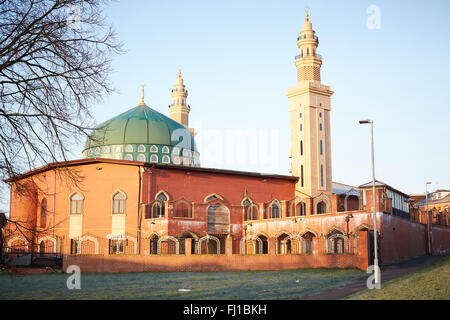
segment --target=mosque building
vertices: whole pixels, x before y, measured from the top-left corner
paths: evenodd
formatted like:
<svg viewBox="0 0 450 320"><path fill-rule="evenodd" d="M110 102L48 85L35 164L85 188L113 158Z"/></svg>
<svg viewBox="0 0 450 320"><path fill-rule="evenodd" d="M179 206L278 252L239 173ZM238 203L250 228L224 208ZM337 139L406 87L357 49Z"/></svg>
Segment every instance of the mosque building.
<svg viewBox="0 0 450 320"><path fill-rule="evenodd" d="M17 256L33 253L31 259L49 255L62 257L64 265L77 264L87 271L144 271L281 269L307 267L357 267L365 269L373 259L374 219L371 184L354 187L332 181L331 144L331 88L321 83L322 56L318 52L319 42L307 13L297 44L300 53L295 58L298 82L287 91L291 127L290 166L291 175L265 174L202 167L195 139L195 130L189 127L190 106L186 103L188 94L180 70L172 94L173 103L169 107L169 118L145 104L143 91L139 105L99 125L87 139L81 159L51 164L6 180L11 186L11 219L21 220L28 230L10 233L6 248ZM427 229L422 221L414 221L405 202L409 196L385 184L376 186L376 217L381 261L386 264L402 258L433 252L448 251L449 237L448 224L433 226L433 242L429 246ZM84 179L72 184L62 172L75 171ZM401 199L394 211L391 199Z"/></svg>

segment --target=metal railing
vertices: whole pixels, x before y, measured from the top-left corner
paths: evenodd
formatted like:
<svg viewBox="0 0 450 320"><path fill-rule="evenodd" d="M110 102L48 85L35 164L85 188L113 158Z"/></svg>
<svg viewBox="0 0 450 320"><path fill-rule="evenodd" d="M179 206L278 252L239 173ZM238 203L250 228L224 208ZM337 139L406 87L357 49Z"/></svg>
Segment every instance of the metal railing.
<svg viewBox="0 0 450 320"><path fill-rule="evenodd" d="M301 35L298 37L297 38L298 42L300 40L309 39L313 39L317 41L319 41L318 37L314 35L312 38L308 36L304 35L303 36Z"/></svg>
<svg viewBox="0 0 450 320"><path fill-rule="evenodd" d="M305 57L315 57L321 59L322 59L322 55L320 54L316 54L315 56L311 55L310 56L306 55L299 55L295 56L295 60Z"/></svg>

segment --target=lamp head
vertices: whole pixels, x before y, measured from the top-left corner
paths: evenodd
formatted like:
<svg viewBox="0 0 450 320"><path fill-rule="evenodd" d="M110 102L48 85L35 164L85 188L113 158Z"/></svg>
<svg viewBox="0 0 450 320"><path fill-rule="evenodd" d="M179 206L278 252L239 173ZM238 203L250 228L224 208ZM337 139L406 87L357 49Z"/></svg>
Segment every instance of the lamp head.
<svg viewBox="0 0 450 320"><path fill-rule="evenodd" d="M360 124L364 124L373 123L373 121L368 119L364 120L360 120L359 122Z"/></svg>

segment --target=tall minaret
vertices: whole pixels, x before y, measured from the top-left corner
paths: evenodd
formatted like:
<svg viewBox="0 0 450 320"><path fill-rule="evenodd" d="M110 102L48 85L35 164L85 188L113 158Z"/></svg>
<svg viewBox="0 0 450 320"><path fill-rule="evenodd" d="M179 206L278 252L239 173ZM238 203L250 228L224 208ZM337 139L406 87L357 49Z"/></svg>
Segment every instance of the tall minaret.
<svg viewBox="0 0 450 320"><path fill-rule="evenodd" d="M184 126L190 130L193 135L195 130L189 128L189 118L190 106L186 104L186 100L188 95L188 93L185 87L183 79L181 75L181 69L179 72L174 88L171 93L173 100L173 104L169 105L169 109L170 117L172 120L176 121Z"/></svg>
<svg viewBox="0 0 450 320"><path fill-rule="evenodd" d="M296 44L300 50L300 55L296 56L295 63L297 70L297 85L288 89L287 96L289 100L289 108L291 120L291 146L290 150L291 166L291 173L299 178L296 188L296 196L303 198L313 197L313 213L317 213L317 204L322 200L326 205L326 212L331 212L332 174L330 136L330 115L331 107L330 98L333 93L328 86L321 84L320 70L322 63L322 57L317 54L318 40L309 18L310 13L306 12L306 18Z"/></svg>

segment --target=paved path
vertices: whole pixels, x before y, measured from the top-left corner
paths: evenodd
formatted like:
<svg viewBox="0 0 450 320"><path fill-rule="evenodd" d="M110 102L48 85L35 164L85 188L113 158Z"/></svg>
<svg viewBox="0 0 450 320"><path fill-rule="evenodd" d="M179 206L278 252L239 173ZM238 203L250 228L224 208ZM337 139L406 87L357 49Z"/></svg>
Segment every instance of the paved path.
<svg viewBox="0 0 450 320"><path fill-rule="evenodd" d="M386 267L381 272L381 284L393 279L415 271L425 267L429 264L448 256L425 256L397 264ZM367 277L366 279L355 282L314 295L302 298L301 300L336 300L341 299L358 292L367 289L367 284L366 286Z"/></svg>

